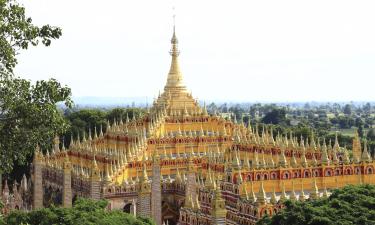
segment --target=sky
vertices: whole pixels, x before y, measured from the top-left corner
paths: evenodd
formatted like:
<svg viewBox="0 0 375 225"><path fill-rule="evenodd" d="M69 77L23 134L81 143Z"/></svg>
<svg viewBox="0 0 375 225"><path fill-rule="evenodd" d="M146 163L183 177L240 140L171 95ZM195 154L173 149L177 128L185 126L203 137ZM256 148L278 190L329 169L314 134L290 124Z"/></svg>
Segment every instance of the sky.
<svg viewBox="0 0 375 225"><path fill-rule="evenodd" d="M300 0L266 0L262 1L240 0L225 1L217 0L147 0L105 0L20 0L26 8L26 12L37 25L49 24L61 27L64 34L48 48L40 46L21 52L16 72L23 77L33 80L56 78L62 83L71 87L74 97L90 96L113 97L143 97L149 101L153 99L164 86L169 68L170 60L169 50L173 24L172 14L176 14L176 32L179 40L180 56L180 64L186 85L199 100L209 100L259 102L334 101L375 101L375 1L319 0L310 1Z"/></svg>

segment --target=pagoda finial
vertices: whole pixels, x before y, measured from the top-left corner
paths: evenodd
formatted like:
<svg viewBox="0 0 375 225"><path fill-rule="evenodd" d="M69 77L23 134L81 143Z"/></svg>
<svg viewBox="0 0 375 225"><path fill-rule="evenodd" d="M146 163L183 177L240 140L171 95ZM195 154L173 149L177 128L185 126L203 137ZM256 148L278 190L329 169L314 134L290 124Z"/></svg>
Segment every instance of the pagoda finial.
<svg viewBox="0 0 375 225"><path fill-rule="evenodd" d="M172 59L168 76L166 85L165 86L164 90L169 92L171 90L176 90L180 92L180 91L187 92L186 88L183 83L182 80L182 74L180 71L178 60L178 55L179 57L180 52L178 48L178 40L176 35L175 16L174 14L173 19L173 34L171 40L171 47L170 52L169 52L172 57Z"/></svg>

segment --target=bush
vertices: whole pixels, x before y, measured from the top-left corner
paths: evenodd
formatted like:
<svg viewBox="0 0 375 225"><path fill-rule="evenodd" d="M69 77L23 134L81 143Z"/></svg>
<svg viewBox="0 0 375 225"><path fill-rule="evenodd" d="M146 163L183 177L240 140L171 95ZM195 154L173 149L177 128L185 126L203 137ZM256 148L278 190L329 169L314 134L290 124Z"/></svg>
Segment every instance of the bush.
<svg viewBox="0 0 375 225"><path fill-rule="evenodd" d="M77 200L72 208L64 208L52 206L53 207L35 210L30 212L14 211L5 217L5 224L10 225L28 224L31 225L49 225L53 224L70 225L127 225L154 225L154 223L151 219L145 218L137 218L121 211L110 211L106 210L107 202L103 200L99 201L94 201L86 199L77 199Z"/></svg>
<svg viewBox="0 0 375 225"><path fill-rule="evenodd" d="M317 200L301 202L285 201L285 208L272 217L265 217L258 221L257 225L347 225L351 224L366 225L375 225L375 185L362 185L356 186L350 185L340 189L335 189L329 198L322 198Z"/></svg>

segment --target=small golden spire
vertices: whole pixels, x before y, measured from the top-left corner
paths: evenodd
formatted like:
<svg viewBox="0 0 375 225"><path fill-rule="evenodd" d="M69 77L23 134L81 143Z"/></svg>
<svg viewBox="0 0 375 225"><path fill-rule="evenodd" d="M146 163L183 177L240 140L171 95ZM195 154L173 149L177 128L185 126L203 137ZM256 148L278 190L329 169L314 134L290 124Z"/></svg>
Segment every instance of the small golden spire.
<svg viewBox="0 0 375 225"><path fill-rule="evenodd" d="M323 197L327 198L328 197L328 193L325 183L324 186Z"/></svg>
<svg viewBox="0 0 375 225"><path fill-rule="evenodd" d="M244 184L242 184L242 196L247 200L249 200L249 196L247 190L246 189L246 185Z"/></svg>
<svg viewBox="0 0 375 225"><path fill-rule="evenodd" d="M141 181L143 182L147 182L148 180L147 169L145 161L143 164L142 179Z"/></svg>
<svg viewBox="0 0 375 225"><path fill-rule="evenodd" d="M292 200L296 200L296 196L294 184L294 181L292 181L292 190L290 195L290 199Z"/></svg>
<svg viewBox="0 0 375 225"><path fill-rule="evenodd" d="M283 181L282 185L281 189L282 187L281 197L280 195L280 200L283 201L287 200L285 189L285 184Z"/></svg>
<svg viewBox="0 0 375 225"><path fill-rule="evenodd" d="M276 204L277 202L275 190L275 187L273 187L273 190L270 201L271 204Z"/></svg>
<svg viewBox="0 0 375 225"><path fill-rule="evenodd" d="M249 198L250 202L255 202L256 199L253 187L253 181L250 182L251 186L251 192Z"/></svg>
<svg viewBox="0 0 375 225"><path fill-rule="evenodd" d="M319 192L316 181L316 178L314 177L312 185L313 187L312 191L310 193L310 197L311 199L315 199L319 198Z"/></svg>
<svg viewBox="0 0 375 225"><path fill-rule="evenodd" d="M281 153L278 164L279 164L279 166L284 168L288 167L288 165L285 155L285 144L282 144L281 149Z"/></svg>
<svg viewBox="0 0 375 225"><path fill-rule="evenodd" d="M255 201L259 204L265 204L266 202L266 192L265 194L263 179L262 179L260 184L259 193L258 191L257 201Z"/></svg>
<svg viewBox="0 0 375 225"><path fill-rule="evenodd" d="M295 155L296 154L294 150L292 153L292 156L291 163L290 163L292 167L296 168L297 167L298 167L297 161Z"/></svg>
<svg viewBox="0 0 375 225"><path fill-rule="evenodd" d="M322 154L321 163L324 165L330 165L330 160L328 156L327 149L327 147L325 139L323 141Z"/></svg>
<svg viewBox="0 0 375 225"><path fill-rule="evenodd" d="M367 139L365 139L364 142L364 147L361 157L361 161L364 162L370 163L372 160L370 154L368 153L367 146Z"/></svg>
<svg viewBox="0 0 375 225"><path fill-rule="evenodd" d="M306 200L305 199L304 191L303 180L301 180L301 192L299 196L299 200L302 201Z"/></svg>

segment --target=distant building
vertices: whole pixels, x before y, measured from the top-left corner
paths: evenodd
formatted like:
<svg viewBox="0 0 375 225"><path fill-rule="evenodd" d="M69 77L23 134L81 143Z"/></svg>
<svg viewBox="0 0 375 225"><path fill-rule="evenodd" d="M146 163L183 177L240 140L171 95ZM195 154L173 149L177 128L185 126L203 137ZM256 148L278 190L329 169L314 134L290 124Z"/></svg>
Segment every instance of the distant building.
<svg viewBox="0 0 375 225"><path fill-rule="evenodd" d="M79 196L94 199L108 199L110 209L119 209L132 214L152 217L158 224L180 225L227 224L253 224L266 214L272 215L283 207L283 201L287 198L299 200L315 199L328 194L327 189L342 187L348 184L375 183L374 170L375 164L367 150L367 145L361 146L358 135L353 139L353 158L349 158L348 150L339 146L337 138L333 146L316 142L316 139L298 141L293 135L287 136L274 135L272 130L244 125L243 121L227 120L214 114L209 116L205 106L201 107L186 89L178 62L179 51L177 37L173 31L171 52L172 60L164 91L157 98L147 114L139 118L120 118L107 125L106 133L94 131L76 138L67 149L59 147L59 142L57 137L54 148L44 154L37 147L33 164L32 199L34 209L43 207L51 203L60 204L64 207L71 207L73 201ZM10 203L10 208L21 207L22 201L16 200L17 204ZM9 190L4 188L3 200L7 201ZM19 199L18 192L16 188L13 192L14 199Z"/></svg>

